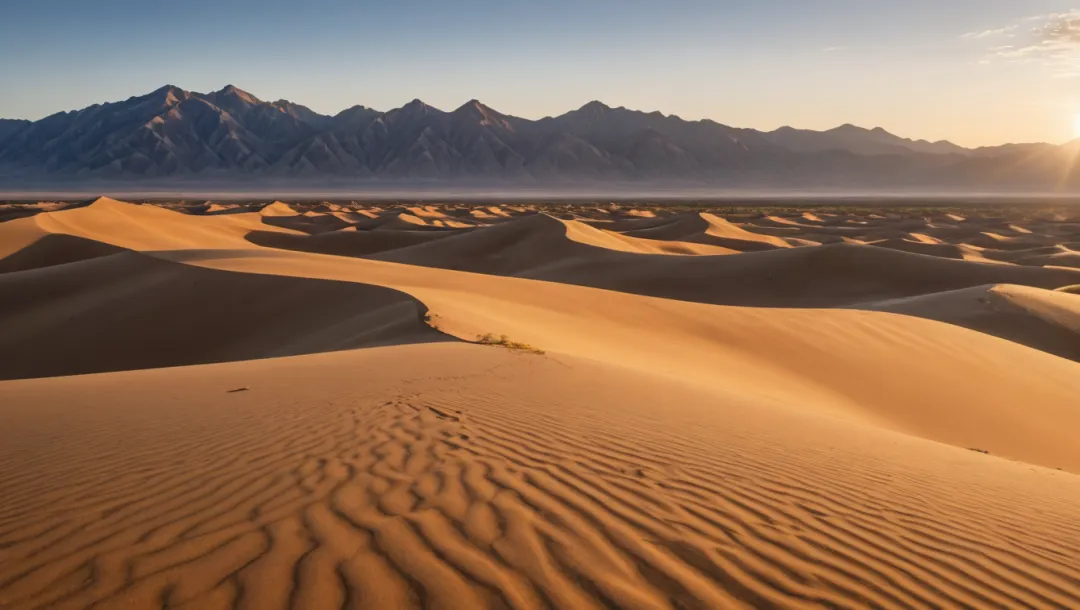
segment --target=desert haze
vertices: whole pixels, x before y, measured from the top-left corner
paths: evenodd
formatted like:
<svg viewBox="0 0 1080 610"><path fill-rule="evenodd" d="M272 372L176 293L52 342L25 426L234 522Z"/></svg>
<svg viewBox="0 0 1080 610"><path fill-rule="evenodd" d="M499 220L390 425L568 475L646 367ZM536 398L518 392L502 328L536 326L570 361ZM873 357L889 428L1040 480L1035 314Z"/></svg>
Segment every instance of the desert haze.
<svg viewBox="0 0 1080 610"><path fill-rule="evenodd" d="M0 608L462 608L1080 608L1080 208L1057 204L937 206L728 206L696 204L415 203L178 201L143 203L102 199L3 204L0 216Z"/></svg>
<svg viewBox="0 0 1080 610"><path fill-rule="evenodd" d="M268 102L231 85L205 95L168 85L145 95L51 115L39 120L0 120L0 191L54 191L58 186L95 191L103 184L123 192L151 188L197 188L211 182L216 190L264 188L270 179L280 186L314 192L329 184L342 191L396 183L415 188L418 180L516 188L672 191L791 190L880 192L1021 193L1074 193L1080 190L1080 139L1065 145L1035 143L966 148L944 141L909 140L879 128L868 129L848 124L823 132L785 127L770 132L732 127L710 120L691 121L658 112L641 112L594 101L562 115L531 120L501 113L474 99L447 113L418 100L385 112L358 105L329 117L287 100Z"/></svg>

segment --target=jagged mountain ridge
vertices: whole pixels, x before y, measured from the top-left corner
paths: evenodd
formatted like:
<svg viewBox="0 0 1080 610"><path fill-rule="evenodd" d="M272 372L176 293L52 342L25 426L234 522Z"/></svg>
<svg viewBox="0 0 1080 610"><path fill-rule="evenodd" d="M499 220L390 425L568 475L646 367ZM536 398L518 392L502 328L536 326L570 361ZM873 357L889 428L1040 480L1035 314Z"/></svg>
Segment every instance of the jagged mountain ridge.
<svg viewBox="0 0 1080 610"><path fill-rule="evenodd" d="M0 179L11 176L154 178L197 176L255 176L370 178L470 178L507 180L594 179L699 180L797 185L844 184L991 184L1002 175L1011 183L1045 187L1050 175L1058 187L1079 183L1067 147L1020 145L971 150L949 143L908 140L879 129L868 130L850 125L822 132L784 128L771 132L734 128L710 120L690 121L657 112L647 113L593 102L559 116L533 120L505 115L474 99L449 113L416 100L385 113L359 105L329 117L287 100L267 102L231 85L204 95L168 85L146 95L57 114L35 121L0 121Z"/></svg>

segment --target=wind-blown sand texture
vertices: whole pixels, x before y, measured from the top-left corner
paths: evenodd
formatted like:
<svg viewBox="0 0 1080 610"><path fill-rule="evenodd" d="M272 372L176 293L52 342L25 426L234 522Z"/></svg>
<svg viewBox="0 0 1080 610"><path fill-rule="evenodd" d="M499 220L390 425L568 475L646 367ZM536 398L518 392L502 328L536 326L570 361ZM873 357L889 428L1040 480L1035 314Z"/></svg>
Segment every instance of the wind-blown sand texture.
<svg viewBox="0 0 1080 610"><path fill-rule="evenodd" d="M0 228L0 525L0 608L500 608L1079 607L1080 598L1080 315L1080 270L1054 263L1080 251L1080 217L1061 210L735 210L637 206L266 204L197 203L150 206L101 199L88 203L13 207ZM519 348L480 344L485 334L504 335Z"/></svg>

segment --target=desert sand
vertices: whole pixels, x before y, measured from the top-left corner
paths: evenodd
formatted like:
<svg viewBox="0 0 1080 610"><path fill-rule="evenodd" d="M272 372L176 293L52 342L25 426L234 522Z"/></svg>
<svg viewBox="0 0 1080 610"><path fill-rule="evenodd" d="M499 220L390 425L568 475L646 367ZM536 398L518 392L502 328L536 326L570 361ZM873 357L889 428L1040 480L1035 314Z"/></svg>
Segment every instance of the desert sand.
<svg viewBox="0 0 1080 610"><path fill-rule="evenodd" d="M1030 208L739 208L626 205L173 202L146 206L105 199L5 206L0 235L0 608L519 608L1080 607L1080 271L1080 210Z"/></svg>

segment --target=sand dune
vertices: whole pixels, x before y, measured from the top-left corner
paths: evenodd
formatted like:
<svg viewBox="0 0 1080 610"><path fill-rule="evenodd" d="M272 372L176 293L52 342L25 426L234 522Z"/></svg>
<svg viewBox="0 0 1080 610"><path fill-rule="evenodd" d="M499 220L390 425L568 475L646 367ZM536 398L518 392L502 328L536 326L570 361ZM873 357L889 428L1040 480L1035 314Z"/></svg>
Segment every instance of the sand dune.
<svg viewBox="0 0 1080 610"><path fill-rule="evenodd" d="M4 389L0 490L20 501L4 503L0 603L13 607L182 607L561 608L964 607L1070 607L1079 603L1080 531L1073 525L1080 495L1080 478L865 427L729 402L668 382L624 373L592 361L518 355L494 348L441 344L167 370L6 383Z"/></svg>
<svg viewBox="0 0 1080 610"><path fill-rule="evenodd" d="M1080 296L1055 289L1080 283L1076 269L946 259L873 245L788 246L826 226L863 223L851 241L907 223L901 214L785 213L789 237L757 235L744 229L752 216L632 214L613 206L536 213L519 206L358 208L276 203L257 212L194 214L103 199L83 208L39 213L0 225L0 354L0 414L0 608L521 608L1080 607L1080 454L1074 441L1080 415ZM975 255L989 251L936 235L902 241ZM505 335L524 349L473 344L482 334ZM1004 219L1045 237L1050 220ZM968 213L945 221L984 228L994 221ZM771 251L739 253L721 240L759 243ZM352 225L337 231L309 231L325 216ZM463 231L446 227L452 217L488 225Z"/></svg>
<svg viewBox="0 0 1080 610"><path fill-rule="evenodd" d="M832 307L877 299L896 298L995 283L1014 283L1051 289L1077 283L1080 274L1073 270L1006 266L954 260L876 247L845 244L748 253L737 256L676 257L643 253L637 242L619 241L611 232L585 231L588 227L580 223L572 225L549 217L536 217L377 255L375 259L417 265L541 279L681 300L730 305Z"/></svg>
<svg viewBox="0 0 1080 610"><path fill-rule="evenodd" d="M861 309L899 313L946 322L1003 338L1075 361L1080 361L1080 295L1015 285L990 285L859 305Z"/></svg>
<svg viewBox="0 0 1080 610"><path fill-rule="evenodd" d="M394 231L360 230L352 227L345 229L313 235L299 235L276 232L252 231L246 235L246 239L257 245L283 249L346 256L359 257L416 245L448 237L455 233L436 231L418 231L398 230Z"/></svg>
<svg viewBox="0 0 1080 610"><path fill-rule="evenodd" d="M278 200L267 205L260 210L260 215L267 217L293 217L298 216L301 214L285 203Z"/></svg>
<svg viewBox="0 0 1080 610"><path fill-rule="evenodd" d="M917 239L893 238L870 242L873 246L914 253L960 260L978 259L985 260L972 250L958 245L931 242Z"/></svg>
<svg viewBox="0 0 1080 610"><path fill-rule="evenodd" d="M791 247L788 243L782 239L773 236L754 233L741 228L724 219L708 213L691 213L663 219L661 223L625 232L626 236L661 240L691 242L723 247L742 252L766 250Z"/></svg>
<svg viewBox="0 0 1080 610"><path fill-rule="evenodd" d="M362 282L406 292L428 306L433 323L444 333L468 340L482 333L504 334L547 351L612 363L630 370L663 375L725 393L746 394L771 403L796 405L877 424L964 447L985 447L999 454L1046 465L1080 469L1080 457L1072 448L1071 433L1047 422L1080 421L1073 394L1080 391L1077 364L979 333L924 320L873 312L732 308L652 298L567 285L299 253L250 256L175 253L178 260L219 269ZM1015 411L1017 402L1038 404L1045 414L1035 418ZM933 405L947 402L952 415L946 421ZM995 370L990 380L978 371Z"/></svg>
<svg viewBox="0 0 1080 610"><path fill-rule="evenodd" d="M441 335L422 322L426 308L412 297L389 289L358 284L251 274L236 274L179 264L136 253L122 253L54 267L0 275L0 317L6 321L0 336L0 352L19 355L0 364L0 378L38 377L272 357L394 343L439 340Z"/></svg>
<svg viewBox="0 0 1080 610"><path fill-rule="evenodd" d="M636 238L609 231L600 230L580 222L563 220L544 214L535 214L451 237L389 252L373 257L380 260L484 273L533 277L552 272L560 273L567 267L601 261L617 264L630 260L625 255L652 254L666 258L671 254L730 254L732 250L707 245Z"/></svg>
<svg viewBox="0 0 1080 610"><path fill-rule="evenodd" d="M74 209L39 214L27 220L35 223L38 231L86 238L130 250L155 250L251 247L244 237L251 231L276 231L300 233L266 224L261 213L244 213L219 216L192 216L148 205L134 205L100 197L90 205ZM16 223L2 223L0 227L0 243L7 242L11 233L24 231L24 227L12 228Z"/></svg>
<svg viewBox="0 0 1080 610"><path fill-rule="evenodd" d="M124 249L93 239L59 233L53 233L41 227L37 216L10 221L0 225L0 273L33 269L93 258L120 252Z"/></svg>
<svg viewBox="0 0 1080 610"><path fill-rule="evenodd" d="M1015 260L1016 264L1035 266L1048 266L1061 267L1080 268L1080 252L1068 251L1045 255L1041 255L1019 258Z"/></svg>

